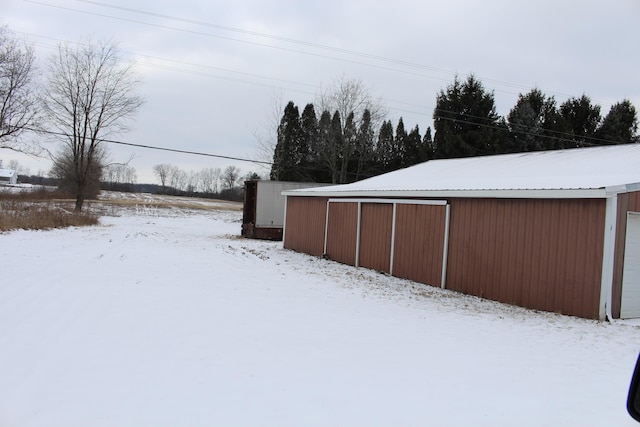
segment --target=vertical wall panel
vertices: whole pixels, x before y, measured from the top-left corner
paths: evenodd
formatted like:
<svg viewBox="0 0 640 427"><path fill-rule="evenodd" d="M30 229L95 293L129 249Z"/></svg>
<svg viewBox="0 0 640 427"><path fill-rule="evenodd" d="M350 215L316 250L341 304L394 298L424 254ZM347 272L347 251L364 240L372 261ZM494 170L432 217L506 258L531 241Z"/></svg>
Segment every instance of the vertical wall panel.
<svg viewBox="0 0 640 427"><path fill-rule="evenodd" d="M590 318L598 318L604 234L605 201L586 199L571 200L503 199L452 199L451 203L451 217L447 282L447 288L495 300L526 307Z"/></svg>
<svg viewBox="0 0 640 427"><path fill-rule="evenodd" d="M287 199L286 218L284 242L284 247L293 250L310 254L316 256L322 256L324 249L324 241L325 231L327 198L315 197L295 197L289 196Z"/></svg>
<svg viewBox="0 0 640 427"><path fill-rule="evenodd" d="M393 275L440 287L441 283L446 213L446 207L442 205L421 205L397 204L395 244L393 266Z"/></svg>
<svg viewBox="0 0 640 427"><path fill-rule="evenodd" d="M346 264L355 265L356 251L358 208L358 203L339 202L341 203L329 203L329 215L326 254L330 259Z"/></svg>
<svg viewBox="0 0 640 427"><path fill-rule="evenodd" d="M631 192L633 193L629 193L629 211L638 212L640 212L640 192Z"/></svg>
<svg viewBox="0 0 640 427"><path fill-rule="evenodd" d="M627 224L627 212L640 212L640 192L632 192L618 195L617 217L615 244L614 267L612 299L612 318L620 318L620 310L622 294L622 285L624 266L625 244Z"/></svg>
<svg viewBox="0 0 640 427"><path fill-rule="evenodd" d="M360 253L359 266L389 273L390 271L390 263L391 241L393 213L393 205L389 203L363 203L361 209L361 222Z"/></svg>

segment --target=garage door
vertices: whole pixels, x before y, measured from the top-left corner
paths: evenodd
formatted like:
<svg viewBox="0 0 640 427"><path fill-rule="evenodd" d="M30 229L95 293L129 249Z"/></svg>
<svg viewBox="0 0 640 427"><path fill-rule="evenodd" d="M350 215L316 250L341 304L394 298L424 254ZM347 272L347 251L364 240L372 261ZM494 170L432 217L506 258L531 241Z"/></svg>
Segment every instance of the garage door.
<svg viewBox="0 0 640 427"><path fill-rule="evenodd" d="M356 265L357 253L357 240L359 203L355 202L344 202L338 203L330 201L328 205L327 218L327 227L325 239L325 256L335 261L350 265Z"/></svg>
<svg viewBox="0 0 640 427"><path fill-rule="evenodd" d="M447 237L447 205L426 205L404 204L397 207L396 228L394 246L393 275L399 277L439 287L444 287L444 268Z"/></svg>
<svg viewBox="0 0 640 427"><path fill-rule="evenodd" d="M640 213L628 213L627 220L627 227L625 245L621 308L621 318L640 318Z"/></svg>
<svg viewBox="0 0 640 427"><path fill-rule="evenodd" d="M361 266L427 284L444 287L445 281L447 244L448 240L448 206L446 201L440 200L366 199L329 199L326 221L325 247L324 256L330 259L350 265Z"/></svg>

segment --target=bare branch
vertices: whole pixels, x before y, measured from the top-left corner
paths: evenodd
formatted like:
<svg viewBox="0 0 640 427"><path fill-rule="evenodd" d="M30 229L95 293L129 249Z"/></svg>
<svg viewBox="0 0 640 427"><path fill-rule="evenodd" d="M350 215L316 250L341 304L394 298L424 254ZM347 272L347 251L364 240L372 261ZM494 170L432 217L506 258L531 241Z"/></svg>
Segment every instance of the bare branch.
<svg viewBox="0 0 640 427"><path fill-rule="evenodd" d="M20 136L35 126L37 119L37 99L34 89L33 79L35 71L33 47L26 45L21 45L9 30L5 27L0 27L0 149L8 149L29 154L38 154L36 145L25 142Z"/></svg>
<svg viewBox="0 0 640 427"><path fill-rule="evenodd" d="M76 210L81 210L84 199L88 196L89 184L97 180L92 174L101 173L106 162L106 154L102 147L101 139L126 131L128 121L142 104L144 100L135 93L140 83L133 71L132 64L122 64L119 58L117 45L112 42L95 42L90 40L83 44L72 46L68 43L58 45L58 54L51 58L49 68L49 77L43 99L43 110L50 128L62 136L65 147L54 159L54 165L70 169L63 174L76 193Z"/></svg>

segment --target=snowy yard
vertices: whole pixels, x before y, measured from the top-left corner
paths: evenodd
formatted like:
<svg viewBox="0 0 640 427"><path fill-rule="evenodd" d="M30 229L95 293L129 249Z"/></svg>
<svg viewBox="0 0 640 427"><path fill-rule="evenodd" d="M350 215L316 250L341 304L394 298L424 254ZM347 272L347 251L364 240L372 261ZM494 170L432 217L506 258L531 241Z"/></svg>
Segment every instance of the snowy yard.
<svg viewBox="0 0 640 427"><path fill-rule="evenodd" d="M524 310L417 284L284 250L281 243L239 239L241 212L122 208L122 215L102 217L102 226L50 231L19 231L0 234L0 427L197 426L635 426L625 409L626 391L640 344L640 322L603 323Z"/></svg>

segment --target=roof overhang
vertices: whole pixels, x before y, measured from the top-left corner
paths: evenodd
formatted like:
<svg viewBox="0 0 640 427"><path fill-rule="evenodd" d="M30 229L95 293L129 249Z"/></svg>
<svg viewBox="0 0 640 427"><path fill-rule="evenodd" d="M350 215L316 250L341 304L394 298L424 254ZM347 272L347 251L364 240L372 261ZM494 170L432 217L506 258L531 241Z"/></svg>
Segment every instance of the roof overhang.
<svg viewBox="0 0 640 427"><path fill-rule="evenodd" d="M285 191L281 194L288 196L298 196L340 198L346 197L351 198L373 197L378 198L499 198L522 199L561 199L565 198L582 199L606 198L612 195L630 191L619 191L607 188L599 189L532 189L524 190L520 189L504 190L374 190L328 191L311 191L305 190Z"/></svg>

